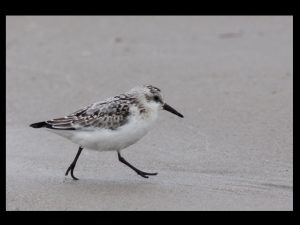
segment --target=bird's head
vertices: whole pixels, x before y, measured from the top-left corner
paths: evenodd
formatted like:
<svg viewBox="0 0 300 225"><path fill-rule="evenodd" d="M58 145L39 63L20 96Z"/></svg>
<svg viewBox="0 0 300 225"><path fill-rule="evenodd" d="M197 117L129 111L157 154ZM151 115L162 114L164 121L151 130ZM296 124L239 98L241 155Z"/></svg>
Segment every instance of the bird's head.
<svg viewBox="0 0 300 225"><path fill-rule="evenodd" d="M161 94L161 90L158 88L154 86L150 85L144 85L132 89L131 92L134 93L141 103L153 109L159 111L157 110L162 109L170 112L178 116L183 118L183 115L167 104L164 100Z"/></svg>

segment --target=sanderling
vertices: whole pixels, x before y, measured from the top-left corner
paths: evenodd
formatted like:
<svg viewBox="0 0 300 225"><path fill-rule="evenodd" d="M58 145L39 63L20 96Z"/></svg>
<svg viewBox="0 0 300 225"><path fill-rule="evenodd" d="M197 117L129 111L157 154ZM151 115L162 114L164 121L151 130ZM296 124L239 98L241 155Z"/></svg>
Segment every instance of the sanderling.
<svg viewBox="0 0 300 225"><path fill-rule="evenodd" d="M183 118L183 115L164 102L161 93L160 89L150 85L145 85L136 87L123 94L118 95L99 102L91 104L67 116L59 118L31 124L30 126L34 128L44 128L66 138L79 145L78 151L73 161L65 172L66 177L71 170L71 177L75 180L79 180L73 174L76 163L81 153L84 148L93 150L104 151L117 151L119 161L123 163L135 171L139 175L145 178L152 175L157 175L157 173L152 173L144 172L131 165L121 156L120 151L140 140L150 129L157 118L159 109L163 109Z"/></svg>

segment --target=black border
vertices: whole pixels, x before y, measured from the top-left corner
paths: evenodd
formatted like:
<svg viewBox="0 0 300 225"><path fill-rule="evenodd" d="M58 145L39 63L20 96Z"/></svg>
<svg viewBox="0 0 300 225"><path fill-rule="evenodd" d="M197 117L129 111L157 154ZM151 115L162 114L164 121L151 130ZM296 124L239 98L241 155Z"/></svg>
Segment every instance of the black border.
<svg viewBox="0 0 300 225"><path fill-rule="evenodd" d="M107 10L106 12L102 12L98 10L47 10L1 10L1 25L2 48L3 47L1 61L2 59L2 65L6 65L6 16L21 15L19 16L26 15L98 15L141 15L199 15L199 11L195 10L183 10L185 9L177 10L179 9L168 10L164 13L160 12L160 10L147 10L143 12L134 9L130 10L126 13L116 10ZM258 10L259 14L252 13L251 10L244 8L237 14L231 10L228 11L229 14L225 14L217 10L213 10L204 12L200 12L200 15L210 15L212 16L227 15L283 15L294 16L293 10L284 8L273 10L270 14L266 13L266 10ZM3 98L1 118L2 118L1 122L3 133L1 136L3 139L1 142L6 150L6 66L3 66L3 72L1 84L2 85L1 90L4 93L0 96ZM2 189L3 187L2 194L3 199L2 203L3 211L6 211L6 152L3 147L1 152L2 156L2 173L1 173L3 184ZM293 211L295 211L295 202L296 194L294 190L295 185L293 177L293 194L294 196ZM293 165L295 165L294 160L293 161ZM293 84L294 87L294 81Z"/></svg>

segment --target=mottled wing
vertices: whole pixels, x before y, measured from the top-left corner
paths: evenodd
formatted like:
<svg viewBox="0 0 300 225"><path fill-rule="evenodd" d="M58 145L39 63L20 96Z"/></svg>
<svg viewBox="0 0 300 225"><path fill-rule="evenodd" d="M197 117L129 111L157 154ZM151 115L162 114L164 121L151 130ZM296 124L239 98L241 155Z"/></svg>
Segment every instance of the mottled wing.
<svg viewBox="0 0 300 225"><path fill-rule="evenodd" d="M123 125L127 122L129 114L129 103L128 99L120 99L118 96L107 101L95 103L79 110L65 117L46 121L47 124L49 124L48 128L63 130L76 130L94 128L98 128L109 129L113 130Z"/></svg>

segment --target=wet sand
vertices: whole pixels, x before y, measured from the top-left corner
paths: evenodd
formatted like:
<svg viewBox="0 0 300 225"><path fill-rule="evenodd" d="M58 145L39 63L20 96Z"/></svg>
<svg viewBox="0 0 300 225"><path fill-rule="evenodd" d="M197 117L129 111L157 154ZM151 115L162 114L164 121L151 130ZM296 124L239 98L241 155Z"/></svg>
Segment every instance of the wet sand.
<svg viewBox="0 0 300 225"><path fill-rule="evenodd" d="M293 61L292 55L293 47L293 17L50 17L19 17L9 16L7 20L6 95L6 206L7 210L293 210L293 204ZM184 115L184 119L162 111L157 123L152 131L136 144L123 151L123 157L140 169L151 172L158 172L158 176L144 179L119 162L115 152L100 153L84 150L74 172L81 179L77 181L64 177L64 173L76 154L78 146L61 137L46 131L28 127L31 123L66 115L88 104L123 92L139 84L152 84L162 89L165 100Z"/></svg>

